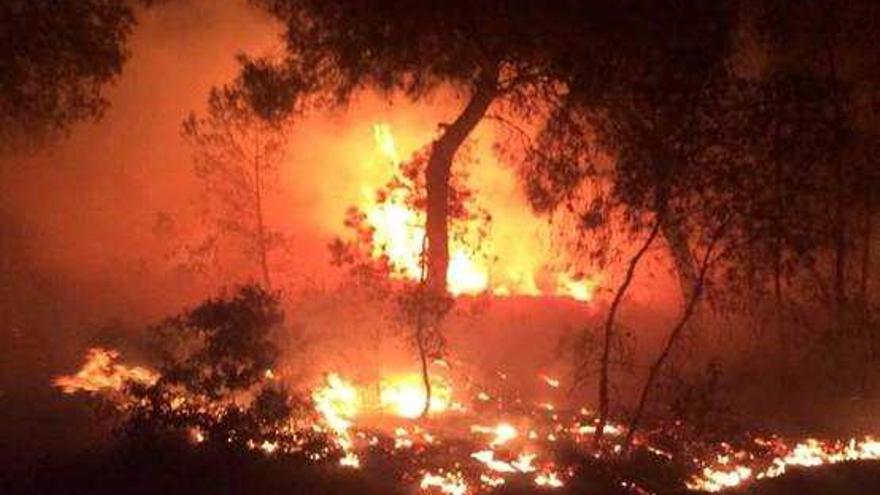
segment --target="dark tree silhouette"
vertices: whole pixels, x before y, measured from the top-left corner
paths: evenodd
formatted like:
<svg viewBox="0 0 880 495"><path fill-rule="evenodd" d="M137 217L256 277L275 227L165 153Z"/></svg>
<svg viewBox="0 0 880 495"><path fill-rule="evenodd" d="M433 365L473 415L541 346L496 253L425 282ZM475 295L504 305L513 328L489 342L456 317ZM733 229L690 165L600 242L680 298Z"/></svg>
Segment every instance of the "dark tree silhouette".
<svg viewBox="0 0 880 495"><path fill-rule="evenodd" d="M730 42L734 29L733 4L679 2L673 7L648 17L632 16L604 19L608 37L598 36L573 71L569 93L540 136L524 173L535 206L549 210L564 204L582 206L583 228L592 228L592 219L616 218L610 213L617 210L630 229L646 231L650 217L661 222L661 231L680 282L686 315L696 307L694 290L710 283L704 277L732 283L727 287L744 288L743 280L767 272L780 295L784 276L814 272L827 253L840 253L840 196L855 199L872 176L866 167L841 168L841 154L848 145L851 125L845 111L847 96L833 77L813 71L773 70L746 77L740 74L731 59ZM709 241L705 235L718 229L720 219L726 219L721 238L710 242L719 245L719 259L711 274L701 275L693 254ZM608 195L595 202L581 196L586 180L606 183ZM597 150L610 157L611 167L596 162ZM841 273L839 254L833 254L833 273ZM842 283L835 274L833 286Z"/></svg>
<svg viewBox="0 0 880 495"><path fill-rule="evenodd" d="M131 392L137 399L128 413L123 432L136 439L171 432L194 429L204 434L207 440L243 449L249 442L275 441L286 432L282 427L295 414L304 414L305 402L292 396L270 377L280 353L272 340L272 333L284 320L276 297L257 286L244 286L231 296L207 300L191 310L170 318L154 328L161 365L159 369L161 376L155 384L147 386L131 384Z"/></svg>
<svg viewBox="0 0 880 495"><path fill-rule="evenodd" d="M379 0L356 2L305 0L256 0L281 20L285 27L286 55L272 79L298 97L278 99L295 111L345 104L357 90L367 88L400 92L417 101L436 88L447 84L460 92L468 101L452 122L440 125L439 134L433 143L426 167L427 287L436 292L445 292L448 263L450 172L454 157L473 130L484 118L491 105L503 106L522 115L530 114L557 97L560 88L553 74L565 64L551 64L551 55L566 53L576 31L570 24L571 16L603 2L548 2L521 4L502 1L463 1L419 3Z"/></svg>
<svg viewBox="0 0 880 495"><path fill-rule="evenodd" d="M238 242L247 258L254 260L263 285L268 290L272 289L270 257L284 242L283 235L269 227L265 217L266 200L277 180L279 165L285 154L285 131L284 122L261 112L260 94L244 84L245 76L232 83L212 90L209 96L207 113L204 117L192 113L184 120L182 135L193 148L196 175L203 183L205 196L203 206L205 219L210 223L208 237L195 252L211 252L207 247L220 242L220 237L231 237Z"/></svg>
<svg viewBox="0 0 880 495"><path fill-rule="evenodd" d="M125 0L84 0L78 1L8 0L0 3L0 147L15 149L32 146L64 134L74 122L98 119L108 104L101 92L104 86L118 76L127 57L126 42L135 22L132 3Z"/></svg>

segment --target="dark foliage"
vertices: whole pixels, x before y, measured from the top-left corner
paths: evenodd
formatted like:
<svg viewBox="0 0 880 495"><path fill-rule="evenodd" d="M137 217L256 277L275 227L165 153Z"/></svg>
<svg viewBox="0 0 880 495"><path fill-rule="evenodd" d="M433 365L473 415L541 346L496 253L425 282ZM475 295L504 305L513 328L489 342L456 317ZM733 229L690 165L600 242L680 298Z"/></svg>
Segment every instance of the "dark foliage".
<svg viewBox="0 0 880 495"><path fill-rule="evenodd" d="M308 404L266 375L276 367L279 353L271 339L272 333L284 320L276 297L257 286L245 286L229 297L208 300L181 315L170 318L154 329L161 358L160 378L153 386L130 384L130 392L136 400L127 412L120 432L131 441L150 444L163 438L186 436L198 431L208 443L215 443L223 448L246 449L265 442L289 441L295 433L284 427L290 421L307 417Z"/></svg>
<svg viewBox="0 0 880 495"><path fill-rule="evenodd" d="M107 104L101 93L103 87L119 75L127 55L125 44L134 24L134 18L131 3L125 0L89 0L67 1L41 0L7 0L0 4L0 146L18 148L41 142L66 132L74 122L99 118Z"/></svg>

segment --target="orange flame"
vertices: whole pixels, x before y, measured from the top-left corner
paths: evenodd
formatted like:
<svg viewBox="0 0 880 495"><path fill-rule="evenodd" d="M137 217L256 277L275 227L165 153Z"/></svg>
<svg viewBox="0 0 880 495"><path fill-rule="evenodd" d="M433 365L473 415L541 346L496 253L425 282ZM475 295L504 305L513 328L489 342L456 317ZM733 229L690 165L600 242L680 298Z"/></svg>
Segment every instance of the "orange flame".
<svg viewBox="0 0 880 495"><path fill-rule="evenodd" d="M154 384L159 379L159 374L148 369L136 366L132 367L115 363L121 355L118 351L96 347L88 350L86 355L85 362L79 371L72 375L59 376L53 380L53 384L67 394L73 394L79 392L94 394L107 391L120 391L126 383L133 382L148 385Z"/></svg>

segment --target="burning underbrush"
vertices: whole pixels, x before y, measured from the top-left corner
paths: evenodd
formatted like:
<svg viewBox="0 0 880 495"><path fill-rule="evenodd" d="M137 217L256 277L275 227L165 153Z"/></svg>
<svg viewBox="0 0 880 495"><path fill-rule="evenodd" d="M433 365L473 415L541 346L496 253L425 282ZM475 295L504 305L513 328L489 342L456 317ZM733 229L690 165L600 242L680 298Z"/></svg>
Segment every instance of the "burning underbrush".
<svg viewBox="0 0 880 495"><path fill-rule="evenodd" d="M277 355L268 344L267 328L278 322L279 314L263 292L246 290L229 300L214 300L159 327L162 332L192 333L195 337L178 343L157 368L127 365L115 349L90 348L80 372L57 378L54 384L65 394L84 394L115 411L121 434L143 438L160 431L184 440L191 449L229 449L280 462L292 459L338 471L370 472L389 480L403 493L460 495L484 493L560 492L573 493L668 493L689 490L714 492L781 475L794 468L805 468L853 460L880 459L880 442L869 437L843 440L793 439L770 435L742 434L723 441L697 434L684 423L653 424L634 437L632 448L625 446L625 424L608 423L602 443L594 444L595 416L589 404L571 404L565 378L543 374L535 375L531 384L521 383L500 369L488 383L457 375L442 361L432 364L430 403L425 416L426 387L420 372L388 373L374 382L356 381L343 369L328 371L308 386L296 386L276 369ZM517 391L527 387L541 391L526 397Z"/></svg>

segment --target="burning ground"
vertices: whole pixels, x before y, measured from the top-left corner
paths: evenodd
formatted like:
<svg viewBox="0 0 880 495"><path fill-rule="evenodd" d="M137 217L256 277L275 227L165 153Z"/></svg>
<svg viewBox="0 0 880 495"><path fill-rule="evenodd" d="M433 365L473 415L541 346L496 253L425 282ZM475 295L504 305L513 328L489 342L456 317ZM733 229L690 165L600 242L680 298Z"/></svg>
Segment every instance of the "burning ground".
<svg viewBox="0 0 880 495"><path fill-rule="evenodd" d="M195 407L208 416L209 423L177 429L194 452L212 443L233 444L260 457L298 459L318 465L337 466L339 470L386 470L401 490L454 495L503 492L505 485L538 491L558 490L563 493L670 493L685 490L713 492L744 486L795 471L845 462L880 459L880 441L867 437L843 439L789 438L743 434L724 442L701 437L682 424L657 424L635 439L634 452L626 459L622 454L623 424L608 423L606 442L597 447L592 441L595 430L594 412L588 408L567 406L560 379L543 374L530 378L544 390L527 399L509 381L522 381L499 370L492 383L476 383L442 372L434 375L429 414L420 419L426 393L419 374L387 375L377 383L355 383L332 371L308 391L307 410L282 419L274 428L250 439L235 429L215 428L231 412L218 404L206 404L203 397L189 397L185 391L164 398L161 407L186 417L186 410ZM118 351L96 348L89 350L82 368L75 374L58 377L53 384L64 393L86 395L109 404L123 415L144 406L143 397L129 390L153 386L161 376L148 368L122 364ZM269 368L256 386L263 387L285 379ZM230 436L212 439L209 431ZM437 367L448 370L448 364L437 362Z"/></svg>

